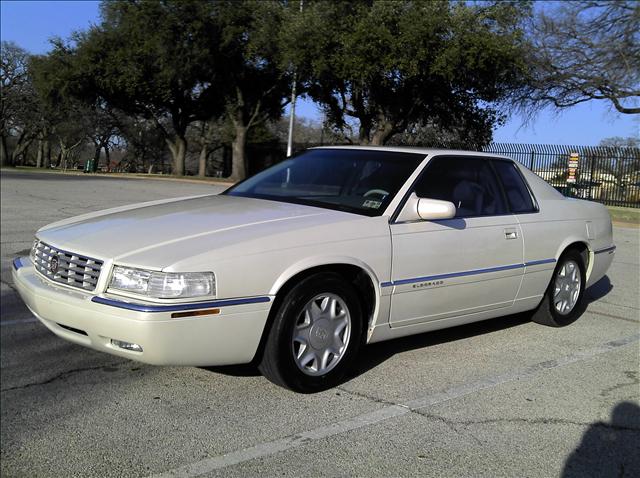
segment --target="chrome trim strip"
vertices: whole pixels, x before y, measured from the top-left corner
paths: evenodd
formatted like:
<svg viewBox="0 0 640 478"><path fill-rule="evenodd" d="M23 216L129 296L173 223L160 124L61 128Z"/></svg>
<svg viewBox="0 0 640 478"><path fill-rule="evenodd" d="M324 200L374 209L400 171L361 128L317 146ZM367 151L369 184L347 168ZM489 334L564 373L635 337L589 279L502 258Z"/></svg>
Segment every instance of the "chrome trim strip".
<svg viewBox="0 0 640 478"><path fill-rule="evenodd" d="M525 266L522 264L512 264L514 265L509 265L492 268L482 269L436 275L408 279L404 279L393 281L393 285L399 285L417 282L441 279L465 276L495 272L520 268Z"/></svg>
<svg viewBox="0 0 640 478"><path fill-rule="evenodd" d="M382 287L387 287L417 282L465 276L481 274L523 268L530 266L552 263L556 262L556 258L547 259L527 262L528 263L515 264L490 268L450 273L406 279L396 280L397 281L384 282L379 285Z"/></svg>
<svg viewBox="0 0 640 478"><path fill-rule="evenodd" d="M616 248L616 246L615 245L606 248L594 251L594 254L600 254L602 253L614 251Z"/></svg>
<svg viewBox="0 0 640 478"><path fill-rule="evenodd" d="M216 308L228 306L240 305L270 302L271 297L259 297L235 299L221 300L208 302L192 303L187 303L171 305L156 305L133 303L97 296L91 299L94 303L140 312L170 312L194 310L208 308Z"/></svg>
<svg viewBox="0 0 640 478"><path fill-rule="evenodd" d="M526 267L531 266L545 264L551 263L555 263L556 261L555 257L550 259L546 259L542 260L531 261L524 264Z"/></svg>
<svg viewBox="0 0 640 478"><path fill-rule="evenodd" d="M18 270L22 267L24 266L24 263L23 265L20 257L13 259L13 264L14 270Z"/></svg>

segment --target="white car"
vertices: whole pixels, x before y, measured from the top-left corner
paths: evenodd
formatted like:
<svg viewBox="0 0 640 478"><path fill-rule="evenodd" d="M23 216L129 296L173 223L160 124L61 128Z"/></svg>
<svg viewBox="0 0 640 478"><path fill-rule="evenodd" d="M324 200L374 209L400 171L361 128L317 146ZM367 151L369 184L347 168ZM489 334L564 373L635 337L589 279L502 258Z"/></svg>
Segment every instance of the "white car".
<svg viewBox="0 0 640 478"><path fill-rule="evenodd" d="M530 310L535 322L561 327L575 320L582 311L584 289L604 276L614 257L611 219L604 205L566 198L526 168L508 158L483 153L407 148L334 147L307 150L234 186L221 194L156 201L87 214L47 225L38 231L31 255L14 260L13 279L27 307L55 334L74 343L151 364L206 366L255 362L268 380L297 391L309 392L330 388L342 379L362 345Z"/></svg>

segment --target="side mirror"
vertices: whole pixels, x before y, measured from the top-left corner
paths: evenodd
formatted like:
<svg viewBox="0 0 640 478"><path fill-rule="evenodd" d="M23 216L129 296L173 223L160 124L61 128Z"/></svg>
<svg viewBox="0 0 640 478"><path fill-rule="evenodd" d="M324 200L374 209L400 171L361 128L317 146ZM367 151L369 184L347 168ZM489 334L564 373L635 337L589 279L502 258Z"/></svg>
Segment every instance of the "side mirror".
<svg viewBox="0 0 640 478"><path fill-rule="evenodd" d="M426 198L420 198L418 201L417 211L421 219L426 220L433 220L454 218L456 214L456 207L452 202Z"/></svg>
<svg viewBox="0 0 640 478"><path fill-rule="evenodd" d="M452 202L427 198L420 198L414 193L412 193L397 219L399 222L423 220L438 220L454 218L456 214L456 207Z"/></svg>

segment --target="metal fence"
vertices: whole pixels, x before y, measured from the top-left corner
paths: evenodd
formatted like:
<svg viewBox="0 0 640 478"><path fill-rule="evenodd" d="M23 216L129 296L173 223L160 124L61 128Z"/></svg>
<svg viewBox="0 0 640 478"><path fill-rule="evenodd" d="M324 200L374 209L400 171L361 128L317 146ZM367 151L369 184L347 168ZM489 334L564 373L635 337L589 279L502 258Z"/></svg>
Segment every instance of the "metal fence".
<svg viewBox="0 0 640 478"><path fill-rule="evenodd" d="M567 196L575 197L597 201L608 205L640 208L640 148L574 146L568 145L553 145L494 143L482 149L487 152L508 156L518 161L540 176L546 181ZM575 161L573 171L570 171L570 158Z"/></svg>
<svg viewBox="0 0 640 478"><path fill-rule="evenodd" d="M640 208L640 148L611 147L538 144L492 143L486 147L461 143L441 143L413 144L405 146L449 149L478 150L510 157L526 166L565 195L600 202L608 205ZM271 142L269 143L248 145L247 151L249 174L253 174L284 159L286 155L286 143ZM231 148L223 153L224 159L220 163L220 168L224 177L230 173ZM294 152L321 145L308 143L294 143ZM577 167L569 177L569 160L572 155L577 159Z"/></svg>

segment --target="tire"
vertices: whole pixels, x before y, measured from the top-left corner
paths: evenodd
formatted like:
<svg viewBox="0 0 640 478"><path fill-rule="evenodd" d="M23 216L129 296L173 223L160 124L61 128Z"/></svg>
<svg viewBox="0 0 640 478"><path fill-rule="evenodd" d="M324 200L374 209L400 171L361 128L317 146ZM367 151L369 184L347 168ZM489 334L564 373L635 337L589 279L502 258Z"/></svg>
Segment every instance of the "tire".
<svg viewBox="0 0 640 478"><path fill-rule="evenodd" d="M258 367L262 374L273 383L301 393L313 393L328 389L339 384L355 360L363 340L363 326L362 309L359 297L354 287L337 274L331 273L318 273L303 280L288 292L280 303L267 337L261 361Z"/></svg>
<svg viewBox="0 0 640 478"><path fill-rule="evenodd" d="M532 316L532 320L537 323L553 327L564 327L576 321L585 310L584 294L586 282L585 263L583 256L576 250L571 249L565 252L559 260L553 274L552 278L542 301ZM573 288L577 279L579 281L577 293Z"/></svg>

